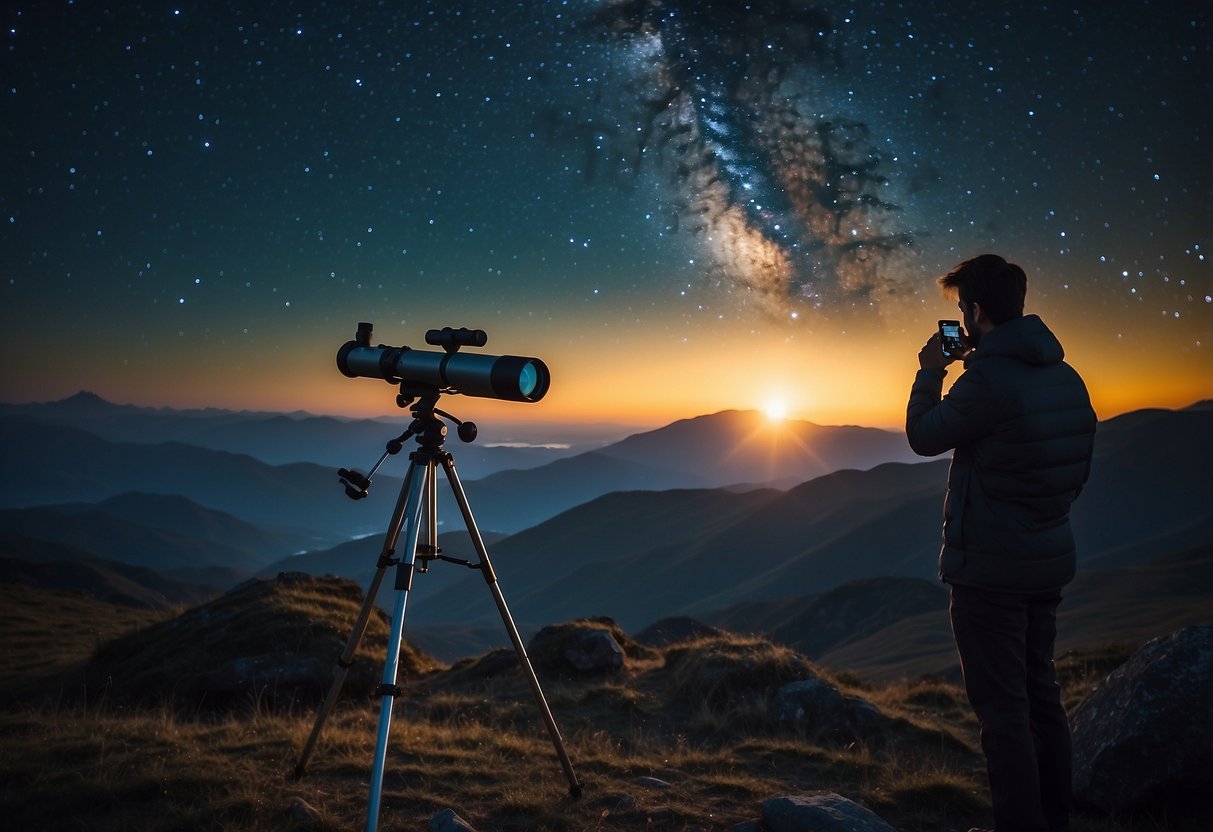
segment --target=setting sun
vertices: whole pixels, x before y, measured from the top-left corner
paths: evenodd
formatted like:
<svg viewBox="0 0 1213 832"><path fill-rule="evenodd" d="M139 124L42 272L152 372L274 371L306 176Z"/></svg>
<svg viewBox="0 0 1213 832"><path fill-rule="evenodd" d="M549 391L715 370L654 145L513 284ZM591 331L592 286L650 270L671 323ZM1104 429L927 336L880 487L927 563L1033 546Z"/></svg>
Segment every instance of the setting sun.
<svg viewBox="0 0 1213 832"><path fill-rule="evenodd" d="M786 403L780 400L769 401L764 407L764 411L769 421L780 421L786 418L788 414L788 409Z"/></svg>

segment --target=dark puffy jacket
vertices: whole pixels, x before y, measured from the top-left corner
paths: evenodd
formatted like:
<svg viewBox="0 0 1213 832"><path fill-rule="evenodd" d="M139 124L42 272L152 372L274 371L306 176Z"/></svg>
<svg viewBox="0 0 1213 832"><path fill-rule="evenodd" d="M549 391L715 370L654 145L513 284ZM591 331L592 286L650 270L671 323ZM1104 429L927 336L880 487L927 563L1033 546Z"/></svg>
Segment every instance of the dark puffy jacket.
<svg viewBox="0 0 1213 832"><path fill-rule="evenodd" d="M939 574L945 582L994 590L1029 592L1059 589L1074 577L1077 550L1067 515L1089 474L1096 420L1085 385L1077 372L1064 362L1062 345L1039 318L1033 315L1008 321L986 334L966 361L966 369L941 401L944 370L920 369L908 400L906 432L914 452L929 457L955 448L949 473Z"/></svg>

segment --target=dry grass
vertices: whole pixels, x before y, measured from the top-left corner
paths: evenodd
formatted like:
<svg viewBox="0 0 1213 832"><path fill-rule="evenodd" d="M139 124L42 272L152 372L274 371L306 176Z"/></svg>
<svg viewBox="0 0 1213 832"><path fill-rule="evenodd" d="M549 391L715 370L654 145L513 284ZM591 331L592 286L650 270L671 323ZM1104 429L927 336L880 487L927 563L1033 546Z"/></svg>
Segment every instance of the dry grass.
<svg viewBox="0 0 1213 832"><path fill-rule="evenodd" d="M97 649L120 635L169 618L170 613L119 606L94 600L77 593L49 591L32 591L25 587L11 584L0 584L0 669L0 697L37 695L45 698L50 686L62 686L68 678L77 686L86 661Z"/></svg>
<svg viewBox="0 0 1213 832"><path fill-rule="evenodd" d="M635 648L623 672L587 677L565 672L548 662L541 679L585 793L575 800L513 655L492 656L413 674L397 707L388 749L381 829L425 830L435 812L451 807L479 830L577 831L594 830L724 830L758 815L764 798L827 789L866 805L902 832L946 832L989 823L984 773L971 717L961 691L946 682L926 681L871 688L845 677L826 677L844 693L864 695L897 726L877 744L801 734L775 724L768 704L778 685L821 671L793 652L758 639L723 637L660 650ZM378 703L354 687L348 690L327 723L305 778L295 783L292 772L314 719L313 709L254 697L217 711L164 701L140 706L52 697L12 699L0 718L0 814L12 828L80 830L341 830L361 828L365 818L369 779L376 739ZM1175 821L1140 819L1120 824L1079 818L1074 832L1155 832L1201 828ZM302 608L316 620L335 614L331 596L310 600L304 591L283 614L291 621ZM97 637L64 644L54 666L76 668L97 646ZM1112 654L1070 660L1064 670L1079 685L1112 658ZM111 639L127 626L154 634L162 622L115 619L104 625ZM306 818L291 809L298 799L315 809Z"/></svg>
<svg viewBox="0 0 1213 832"><path fill-rule="evenodd" d="M1110 673L1126 661L1136 651L1133 646L1121 644L1114 644L1080 652L1070 651L1056 659L1056 666L1059 680L1063 688L1063 703L1071 714L1080 702Z"/></svg>

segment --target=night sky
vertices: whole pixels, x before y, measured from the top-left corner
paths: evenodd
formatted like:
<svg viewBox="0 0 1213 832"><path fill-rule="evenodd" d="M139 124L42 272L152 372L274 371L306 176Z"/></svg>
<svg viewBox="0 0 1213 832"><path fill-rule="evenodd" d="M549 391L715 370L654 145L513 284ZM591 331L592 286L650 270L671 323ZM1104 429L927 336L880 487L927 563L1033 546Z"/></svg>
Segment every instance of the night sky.
<svg viewBox="0 0 1213 832"><path fill-rule="evenodd" d="M1029 273L1028 310L1045 318L1090 386L1101 418L1142 406L1183 406L1213 395L1213 80L1207 2L927 2L827 3L628 0L624 2L103 2L5 3L0 121L0 400L52 400L86 388L117 402L392 416L395 391L382 382L341 377L332 358L362 320L376 323L375 341L424 348L424 330L447 325L487 329L487 352L541 356L553 370L553 391L535 406L465 399L449 407L464 416L547 422L594 421L650 425L727 408L783 405L791 415L824 423L899 424L922 344L942 317L958 317L933 280L961 259L994 250Z"/></svg>

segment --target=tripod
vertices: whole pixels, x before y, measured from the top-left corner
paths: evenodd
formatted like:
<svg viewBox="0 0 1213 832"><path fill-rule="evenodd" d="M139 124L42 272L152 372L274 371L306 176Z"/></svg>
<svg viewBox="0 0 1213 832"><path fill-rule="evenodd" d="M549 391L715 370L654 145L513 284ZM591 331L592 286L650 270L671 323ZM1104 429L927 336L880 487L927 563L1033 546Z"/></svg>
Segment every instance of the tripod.
<svg viewBox="0 0 1213 832"><path fill-rule="evenodd" d="M349 497L359 499L366 497L371 478L388 456L399 452L408 438L415 437L419 448L410 454L410 465L393 512L375 573L352 632L338 660L335 675L295 769L295 779L302 777L326 719L331 711L366 630L386 568L396 566L394 607L391 615L386 660L381 684L375 691L381 698L376 747L373 763L366 830L372 832L377 829L388 741L395 698L403 693L396 683L407 601L415 572L427 572L430 560L445 560L482 571L532 690L569 784L572 797L580 797L583 785L577 780L559 731L501 591L482 538L477 527L451 454L442 448L448 430L440 416L457 422L459 435L466 442L475 438L475 427L435 408L440 393L426 390L411 410L413 421L403 434L388 443L387 449L367 476L342 468L338 473ZM480 562L475 564L441 555L437 543L436 486L438 466L445 472ZM418 545L423 507L426 521L426 543ZM404 526L404 560L394 555ZM397 402L406 407L415 397L404 391Z"/></svg>

